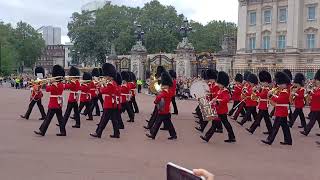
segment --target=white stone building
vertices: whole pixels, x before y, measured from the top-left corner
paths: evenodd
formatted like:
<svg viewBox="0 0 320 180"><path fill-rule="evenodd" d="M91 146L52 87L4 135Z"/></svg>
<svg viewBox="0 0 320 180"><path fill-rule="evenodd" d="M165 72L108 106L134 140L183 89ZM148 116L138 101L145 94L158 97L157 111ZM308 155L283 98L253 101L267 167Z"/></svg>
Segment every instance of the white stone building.
<svg viewBox="0 0 320 180"><path fill-rule="evenodd" d="M239 0L238 32L237 39L237 55L235 58L234 65L234 69L249 68L255 69L260 68L270 68L270 69L286 67L290 69L308 68L316 70L316 66L320 64L320 38L319 33L320 23L320 0Z"/></svg>
<svg viewBox="0 0 320 180"><path fill-rule="evenodd" d="M59 27L45 26L41 26L37 31L42 34L42 38L45 40L45 44L48 45L60 45L61 43L61 28Z"/></svg>

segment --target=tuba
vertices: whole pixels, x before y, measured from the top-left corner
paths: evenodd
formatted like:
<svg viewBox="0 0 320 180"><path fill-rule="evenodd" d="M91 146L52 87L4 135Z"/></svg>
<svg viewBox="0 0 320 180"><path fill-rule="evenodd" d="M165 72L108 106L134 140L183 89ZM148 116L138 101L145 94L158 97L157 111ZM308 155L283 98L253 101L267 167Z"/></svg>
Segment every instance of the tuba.
<svg viewBox="0 0 320 180"><path fill-rule="evenodd" d="M150 92L152 92L154 94L158 94L161 90L162 88L159 82L159 80L154 77L151 79L153 79L150 84L149 87Z"/></svg>
<svg viewBox="0 0 320 180"><path fill-rule="evenodd" d="M207 100L207 96L209 89L209 87L207 83L203 81L199 80L201 81L197 81L193 82L190 88L190 92L191 96L197 99L199 104L200 109L202 114L203 119L206 121L213 120L217 118L218 118L218 116L216 112L216 108L212 109L211 103Z"/></svg>

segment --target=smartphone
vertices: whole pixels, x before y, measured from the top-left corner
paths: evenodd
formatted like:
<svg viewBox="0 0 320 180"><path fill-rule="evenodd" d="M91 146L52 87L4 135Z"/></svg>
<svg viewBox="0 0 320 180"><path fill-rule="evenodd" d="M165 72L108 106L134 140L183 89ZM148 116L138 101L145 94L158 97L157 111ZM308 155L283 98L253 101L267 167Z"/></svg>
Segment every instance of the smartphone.
<svg viewBox="0 0 320 180"><path fill-rule="evenodd" d="M199 177L195 175L194 174L191 170L187 169L177 165L170 162L167 165L167 180L206 180L202 177Z"/></svg>

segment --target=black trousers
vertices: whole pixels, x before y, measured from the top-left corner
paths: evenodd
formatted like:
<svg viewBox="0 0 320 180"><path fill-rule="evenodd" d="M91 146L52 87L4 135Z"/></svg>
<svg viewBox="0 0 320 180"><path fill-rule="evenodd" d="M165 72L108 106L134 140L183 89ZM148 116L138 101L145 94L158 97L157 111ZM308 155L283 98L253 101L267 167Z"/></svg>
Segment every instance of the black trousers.
<svg viewBox="0 0 320 180"><path fill-rule="evenodd" d="M237 110L234 115L234 120L237 120L238 116L239 118L240 113L244 112L245 114L246 112L246 108L248 107L245 106L245 102L244 101L239 104L241 105L239 105Z"/></svg>
<svg viewBox="0 0 320 180"><path fill-rule="evenodd" d="M213 136L214 132L218 129L219 123L220 125L222 121L222 123L226 129L228 133L228 136L229 140L233 140L235 139L235 135L234 134L233 129L227 118L227 114L222 114L224 115L218 115L220 119L220 121L212 121L212 125L210 129L208 131L205 136L205 138L209 140Z"/></svg>
<svg viewBox="0 0 320 180"><path fill-rule="evenodd" d="M138 93L142 93L141 92L142 85L140 85L136 86L138 87Z"/></svg>
<svg viewBox="0 0 320 180"><path fill-rule="evenodd" d="M260 127L261 120L264 119L265 121L266 126L269 133L269 134L271 133L272 125L269 115L268 110L259 110L259 111L255 120L249 129L250 129L250 130L253 134L254 132L259 125Z"/></svg>
<svg viewBox="0 0 320 180"><path fill-rule="evenodd" d="M90 109L91 105L90 101L86 102L80 102L79 106L79 110L80 114L81 112L84 107L86 108L84 111L84 115L86 116L87 114L89 119L93 119L92 112L90 112Z"/></svg>
<svg viewBox="0 0 320 180"><path fill-rule="evenodd" d="M139 109L134 95L133 97L132 95L131 100L132 105L134 112L135 113L139 113Z"/></svg>
<svg viewBox="0 0 320 180"><path fill-rule="evenodd" d="M157 106L155 106L152 114L149 120L147 127L150 128L154 126L152 125L154 125L156 120L158 117L158 111Z"/></svg>
<svg viewBox="0 0 320 180"><path fill-rule="evenodd" d="M65 112L63 119L64 119L64 125L66 126L67 123L69 118L72 111L73 109L74 113L74 117L76 122L75 126L76 125L80 126L80 114L78 104L77 102L68 102L66 111Z"/></svg>
<svg viewBox="0 0 320 180"><path fill-rule="evenodd" d="M247 107L246 109L246 113L244 117L240 123L242 125L246 123L248 121L252 121L251 116L252 115L254 119L255 120L257 116L256 108L255 106L253 107Z"/></svg>
<svg viewBox="0 0 320 180"><path fill-rule="evenodd" d="M102 94L98 94L98 98L101 104L102 110L103 108L103 106L104 102Z"/></svg>
<svg viewBox="0 0 320 180"><path fill-rule="evenodd" d="M233 106L230 111L229 110L228 116L232 116L236 110L238 110L240 108L240 104L236 109L235 107L242 101L234 101ZM239 112L244 116L245 114L245 112L243 108L242 109L241 108Z"/></svg>
<svg viewBox="0 0 320 180"><path fill-rule="evenodd" d="M163 115L164 114L159 114L154 124L150 130L150 132L152 137L156 137L157 134L162 123L164 123L165 127L167 127L170 135L171 137L175 137L176 136L176 132L171 120L171 114L167 114Z"/></svg>
<svg viewBox="0 0 320 180"><path fill-rule="evenodd" d="M275 112L275 108L274 107L270 113L270 117L273 117Z"/></svg>
<svg viewBox="0 0 320 180"><path fill-rule="evenodd" d="M295 121L299 115L300 118L301 124L301 126L305 128L306 126L306 122L305 117L303 111L303 109L301 108L296 108L293 113L289 121L289 126L292 127L294 125Z"/></svg>
<svg viewBox="0 0 320 180"><path fill-rule="evenodd" d="M129 101L127 102L126 102L121 105L122 107L122 112L123 112L127 111L128 117L131 119L129 120L134 120L134 116L135 117L131 104L130 106L131 102Z"/></svg>
<svg viewBox="0 0 320 180"><path fill-rule="evenodd" d="M277 134L280 127L281 126L283 132L284 138L284 142L292 144L292 139L289 126L288 125L287 121L287 117L276 117L270 134L269 135L267 139L270 143L274 143L273 142Z"/></svg>
<svg viewBox="0 0 320 180"><path fill-rule="evenodd" d="M121 115L121 109L117 109L117 111L115 111L115 115L116 119L119 129L124 129L124 125Z"/></svg>
<svg viewBox="0 0 320 180"><path fill-rule="evenodd" d="M311 111L310 116L310 120L308 124L306 126L304 132L305 130L306 134L309 134L311 130L315 124L316 120L318 123L320 127L320 111Z"/></svg>
<svg viewBox="0 0 320 180"><path fill-rule="evenodd" d="M29 119L31 113L35 104L37 104L38 107L40 111L42 118L45 118L46 116L46 114L44 108L42 104L41 99L37 100L37 101L35 100L31 100L29 104L28 109L25 115L25 118L28 119Z"/></svg>
<svg viewBox="0 0 320 180"><path fill-rule="evenodd" d="M61 134L65 134L66 133L65 126L65 125L62 114L62 109L60 108L56 108L58 109L48 109L47 115L45 119L41 125L39 129L42 134L45 135L48 128L54 115L56 115L56 116L58 120L60 131Z"/></svg>
<svg viewBox="0 0 320 180"><path fill-rule="evenodd" d="M89 111L92 115L94 108L96 111L96 115L99 116L100 116L100 109L98 104L99 98L97 95L96 97L92 97L91 101L90 105L91 104Z"/></svg>
<svg viewBox="0 0 320 180"><path fill-rule="evenodd" d="M173 96L171 99L172 104L174 109L174 114L178 114L178 108L177 107L175 97L177 96Z"/></svg>
<svg viewBox="0 0 320 180"><path fill-rule="evenodd" d="M100 122L96 130L96 134L99 136L101 136L103 131L110 120L112 121L112 124L115 137L120 135L119 127L117 119L117 111L120 111L117 109L104 109L101 118Z"/></svg>

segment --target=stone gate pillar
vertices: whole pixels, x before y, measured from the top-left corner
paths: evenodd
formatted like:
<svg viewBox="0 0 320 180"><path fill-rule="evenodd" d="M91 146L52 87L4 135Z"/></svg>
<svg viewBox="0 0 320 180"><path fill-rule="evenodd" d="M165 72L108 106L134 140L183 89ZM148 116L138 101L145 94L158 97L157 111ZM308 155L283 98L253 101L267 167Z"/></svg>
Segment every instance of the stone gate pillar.
<svg viewBox="0 0 320 180"><path fill-rule="evenodd" d="M195 55L195 51L193 46L192 44L188 42L188 38L186 37L184 37L182 41L178 44L176 52L176 70L177 76L190 78L191 76L191 61L196 59Z"/></svg>
<svg viewBox="0 0 320 180"><path fill-rule="evenodd" d="M145 66L147 59L147 52L146 48L142 45L142 41L137 41L135 45L132 47L131 52L131 71L136 75L137 79L141 79L144 80L146 79L145 74L146 71Z"/></svg>

